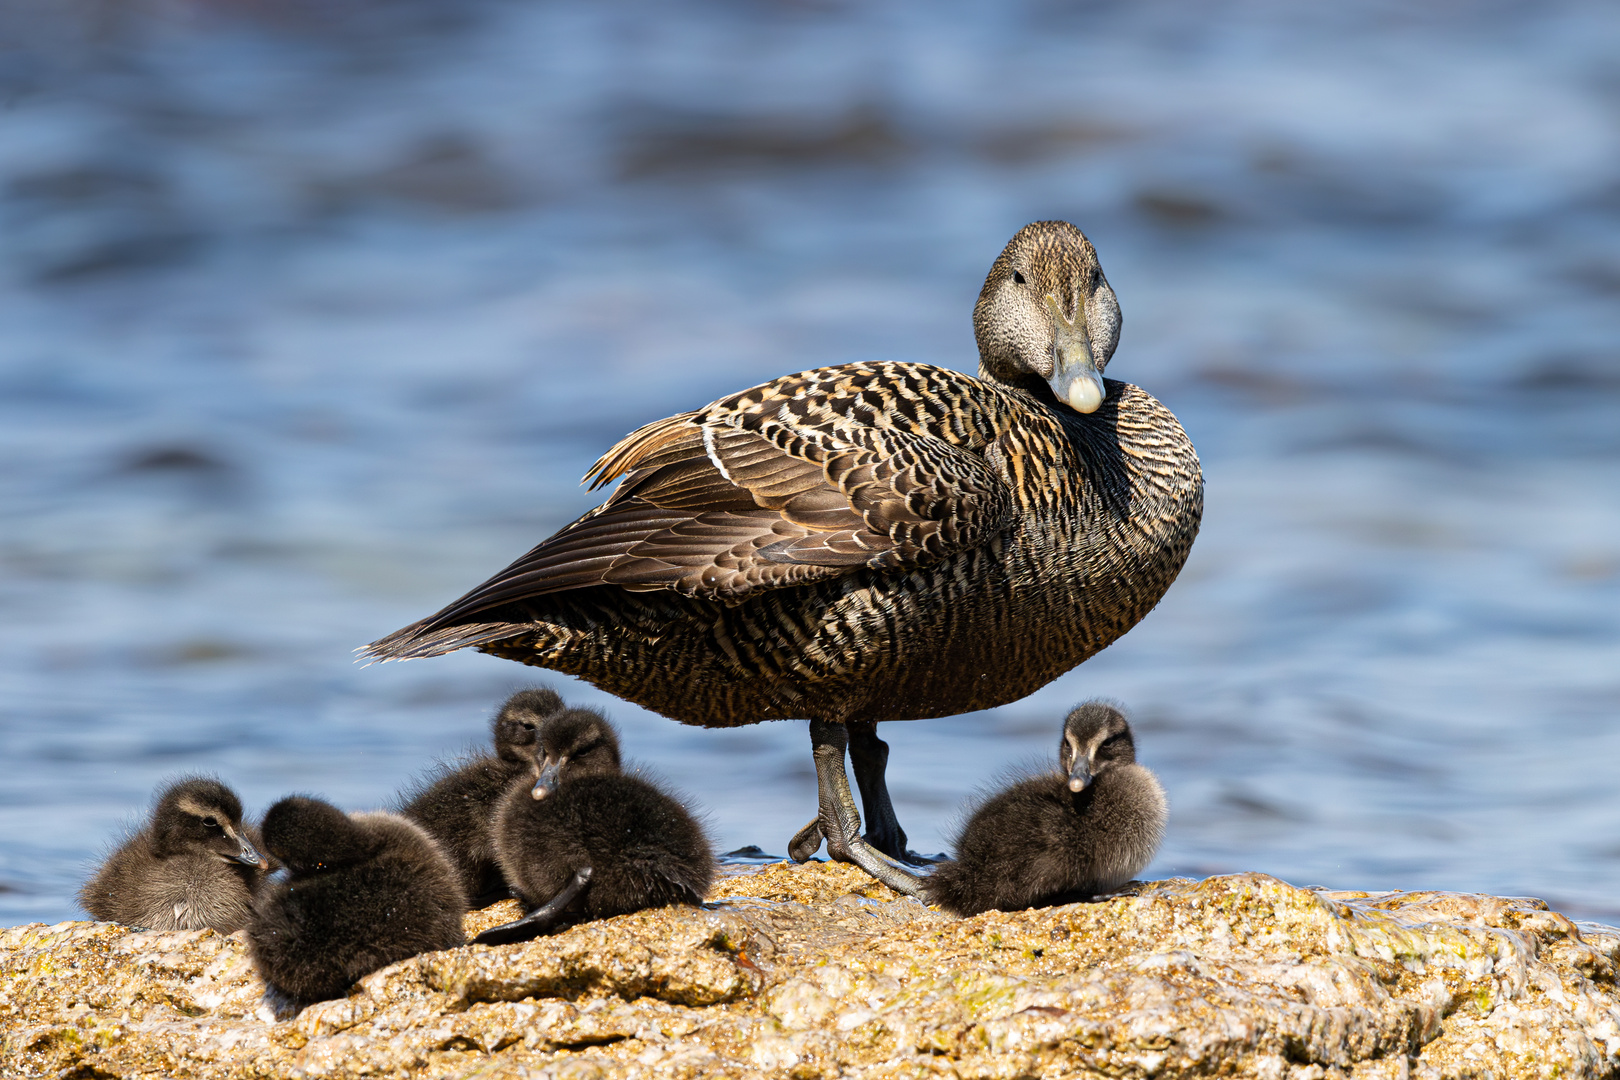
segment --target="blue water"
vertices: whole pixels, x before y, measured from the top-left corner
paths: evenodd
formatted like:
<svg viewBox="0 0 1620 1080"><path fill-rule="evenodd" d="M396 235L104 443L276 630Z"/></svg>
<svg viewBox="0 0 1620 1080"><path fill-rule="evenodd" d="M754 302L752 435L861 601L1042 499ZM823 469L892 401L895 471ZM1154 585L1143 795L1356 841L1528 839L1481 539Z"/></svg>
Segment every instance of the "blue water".
<svg viewBox="0 0 1620 1080"><path fill-rule="evenodd" d="M258 811L289 790L375 807L433 760L482 739L488 714L507 691L542 678L619 722L630 755L702 805L720 846L781 849L815 806L808 738L800 722L715 732L680 727L566 679L475 654L360 668L350 650L438 608L592 504L575 480L621 433L786 371L877 356L974 367L968 311L990 260L1026 220L1068 217L1093 237L1126 316L1111 374L1143 385L1177 412L1204 458L1209 511L1186 572L1157 610L1113 648L1024 702L964 718L885 726L898 811L919 851L945 847L964 800L1009 768L1051 757L1065 708L1099 694L1125 702L1174 806L1169 836L1149 874L1265 870L1301 884L1531 893L1587 915L1620 910L1620 116L1620 11L1608 4L1382 4L967 4L466 2L217 4L81 2L0 11L0 169L0 923L73 917L76 884L165 776L216 771Z"/></svg>

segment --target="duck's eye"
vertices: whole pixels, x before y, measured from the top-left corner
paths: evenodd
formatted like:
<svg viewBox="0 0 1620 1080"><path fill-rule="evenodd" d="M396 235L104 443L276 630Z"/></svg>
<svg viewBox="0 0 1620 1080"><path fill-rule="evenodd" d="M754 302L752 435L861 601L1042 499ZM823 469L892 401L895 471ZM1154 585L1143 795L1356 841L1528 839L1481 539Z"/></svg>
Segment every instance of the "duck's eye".
<svg viewBox="0 0 1620 1080"><path fill-rule="evenodd" d="M203 823L206 827L213 828L217 828L219 824L215 817L210 816L203 819Z"/></svg>
<svg viewBox="0 0 1620 1080"><path fill-rule="evenodd" d="M1021 285L1026 284L1026 279L1020 271L1016 270L1013 273L1013 280L1015 284Z"/></svg>

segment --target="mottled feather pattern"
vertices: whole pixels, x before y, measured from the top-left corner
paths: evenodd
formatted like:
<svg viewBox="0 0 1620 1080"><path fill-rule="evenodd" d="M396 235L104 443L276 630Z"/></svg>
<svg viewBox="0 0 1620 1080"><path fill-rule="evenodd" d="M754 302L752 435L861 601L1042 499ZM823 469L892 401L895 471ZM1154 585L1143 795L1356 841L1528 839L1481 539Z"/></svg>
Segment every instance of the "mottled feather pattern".
<svg viewBox="0 0 1620 1080"><path fill-rule="evenodd" d="M1138 387L1108 380L1108 399L1086 417L1015 389L927 365L867 363L789 376L641 429L604 456L590 476L601 481L624 477L614 496L444 612L376 644L375 655L430 655L471 644L505 657L578 675L683 722L720 727L788 717L895 719L948 715L1017 700L1117 639L1157 603L1188 555L1202 510L1202 481L1195 452L1172 414ZM748 491L753 510L663 509L700 482L685 473L701 452L715 482L736 465L726 498ZM819 532L793 520L795 492L836 491L861 522Z"/></svg>

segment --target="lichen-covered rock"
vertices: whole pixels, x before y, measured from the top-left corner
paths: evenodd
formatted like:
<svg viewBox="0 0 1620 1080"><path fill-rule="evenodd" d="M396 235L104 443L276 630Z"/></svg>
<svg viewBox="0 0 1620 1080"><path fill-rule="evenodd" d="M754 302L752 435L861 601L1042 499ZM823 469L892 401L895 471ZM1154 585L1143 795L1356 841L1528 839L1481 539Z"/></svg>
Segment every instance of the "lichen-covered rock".
<svg viewBox="0 0 1620 1080"><path fill-rule="evenodd" d="M1450 893L1376 894L1312 892L1257 874L1144 884L1108 901L955 920L897 896L849 866L783 864L721 880L708 910L662 909L585 925L526 944L425 954L368 975L349 995L279 1019L236 938L209 931L154 933L95 923L20 926L0 933L0 1074L9 1077L478 1077L487 1080L611 1077L1258 1077L1284 1080L1612 1076L1620 1067L1619 930L1572 922L1536 901ZM514 916L511 902L467 916L469 934Z"/></svg>

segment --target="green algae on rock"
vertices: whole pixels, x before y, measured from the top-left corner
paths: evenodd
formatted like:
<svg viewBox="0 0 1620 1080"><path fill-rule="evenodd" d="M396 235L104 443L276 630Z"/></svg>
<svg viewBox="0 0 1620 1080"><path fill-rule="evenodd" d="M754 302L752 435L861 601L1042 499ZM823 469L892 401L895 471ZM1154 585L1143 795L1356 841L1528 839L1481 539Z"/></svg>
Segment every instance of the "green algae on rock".
<svg viewBox="0 0 1620 1080"><path fill-rule="evenodd" d="M526 944L424 954L366 976L349 995L275 1020L239 939L206 931L153 933L100 923L37 924L0 931L0 1075L91 1078L408 1077L552 1078L619 1077L1253 1077L1283 1079L1609 1077L1620 1067L1619 930L1570 921L1538 901L1453 893L1333 893L1301 889L1258 873L1141 884L1110 900L955 920L893 893L850 866L779 864L719 881L707 910L668 908L592 923ZM513 916L514 903L468 914L469 934Z"/></svg>

